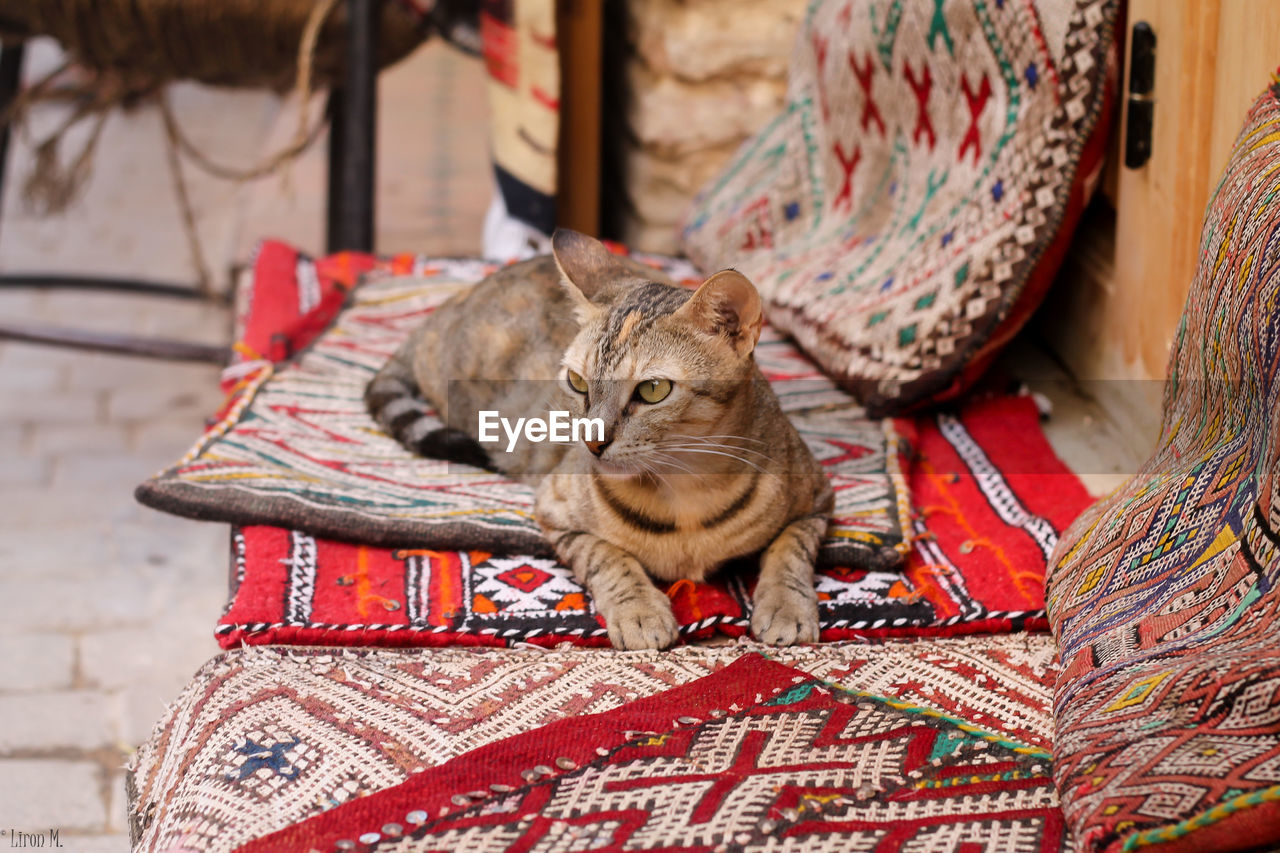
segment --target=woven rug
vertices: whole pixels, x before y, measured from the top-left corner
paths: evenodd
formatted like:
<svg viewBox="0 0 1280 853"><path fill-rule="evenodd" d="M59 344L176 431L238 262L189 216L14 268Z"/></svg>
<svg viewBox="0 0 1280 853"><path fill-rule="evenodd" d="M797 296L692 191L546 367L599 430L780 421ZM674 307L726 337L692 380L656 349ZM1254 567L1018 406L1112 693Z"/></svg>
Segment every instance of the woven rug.
<svg viewBox="0 0 1280 853"><path fill-rule="evenodd" d="M1035 309L1053 277L1102 164L1117 66L1112 36L1119 0L1024 0L992 3L979 0L896 0L890 3L817 0L810 3L792 54L786 104L781 114L743 146L722 175L701 193L687 216L682 247L706 270L732 265L752 278L763 293L768 318L879 414L955 396L971 383Z"/></svg>
<svg viewBox="0 0 1280 853"><path fill-rule="evenodd" d="M763 647L743 641L726 647L681 647L664 653L583 650L357 649L244 648L226 652L204 666L130 761L130 822L136 850L228 850L391 786L504 739L569 719L607 712L702 678ZM1046 635L1025 635L841 645L767 651L776 661L854 691L891 698L914 720L942 715L1037 751L1047 750L1052 730L1049 705L1055 672L1053 643ZM753 694L739 707L757 702Z"/></svg>
<svg viewBox="0 0 1280 853"><path fill-rule="evenodd" d="M1158 844L1161 851L1264 849L1280 844L1280 492L1280 111L1280 81L1254 103L1206 214L1197 272L1170 360L1161 441L1155 454L1129 483L1082 515L1059 544L1050 578L1051 615L1066 663L1056 693L1058 780L1068 821L1085 850L1127 851Z"/></svg>
<svg viewBox="0 0 1280 853"><path fill-rule="evenodd" d="M491 472L413 455L384 433L364 410L363 391L370 378L431 309L496 268L480 261L418 259L409 275L395 275L396 269L374 268L331 328L279 369L263 358L240 365L236 395L218 422L178 464L138 487L137 498L147 505L190 517L239 523L282 525L333 538L399 547L468 549L550 556L550 550L532 516L534 490ZM892 434L883 424L865 419L860 408L776 333L767 329L756 352L759 365L775 386L788 414L830 478L837 497L831 527L818 556L822 564L886 568L899 563L906 496ZM252 294L272 291L275 281L254 283ZM667 267L679 277L691 271L672 261ZM259 262L257 274L282 271ZM286 278L308 267L283 268ZM281 293L306 290L281 284Z"/></svg>
<svg viewBox="0 0 1280 853"><path fill-rule="evenodd" d="M817 573L821 638L993 632L1046 627L1042 585L1046 560L1058 535L1090 501L1078 479L1062 466L1040 432L1036 407L1028 398L999 398L974 403L960 412L894 423L894 433L912 448L909 490L918 502L912 546L902 570L823 567ZM233 539L235 593L216 630L222 646L279 643L345 645L555 644L567 640L586 645L608 645L607 635L587 594L568 569L550 558L469 550L375 548L342 543L276 527L254 526L236 530ZM754 566L729 568L707 583L678 582L666 587L685 640L720 634L739 637L749 629Z"/></svg>
<svg viewBox="0 0 1280 853"><path fill-rule="evenodd" d="M1058 851L1063 845L1063 825L1050 775L1050 753L898 700L841 689L758 655L744 655L716 674L601 715L565 720L468 753L402 783L240 848L244 852L332 850L357 843L371 850L403 851L547 849L714 851L731 843L742 849L790 848L823 851L881 848L992 851Z"/></svg>

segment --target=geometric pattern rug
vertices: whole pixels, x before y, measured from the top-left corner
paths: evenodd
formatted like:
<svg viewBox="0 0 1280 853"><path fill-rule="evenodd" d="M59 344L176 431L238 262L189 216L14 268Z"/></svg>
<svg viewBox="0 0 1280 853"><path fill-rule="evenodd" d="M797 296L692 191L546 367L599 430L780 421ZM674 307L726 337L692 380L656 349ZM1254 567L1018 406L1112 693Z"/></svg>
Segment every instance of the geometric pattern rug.
<svg viewBox="0 0 1280 853"><path fill-rule="evenodd" d="M1114 36L1119 0L897 0L885 3L816 0L807 4L791 56L786 101L778 116L741 147L720 175L703 188L685 218L682 250L704 270L732 265L757 283L768 318L877 415L900 413L955 397L967 388L1036 309L1056 272L1101 169L1118 67Z"/></svg>
<svg viewBox="0 0 1280 853"><path fill-rule="evenodd" d="M1036 408L1028 398L997 398L972 404L959 413L895 422L892 429L912 448L909 489L918 503L912 545L902 570L820 567L816 573L821 639L991 632L1044 627L1043 571L1058 534L1090 500L1078 480L1061 466L1040 432ZM222 646L281 643L343 645L555 644L608 645L607 636L588 594L568 569L552 558L471 550L377 548L333 541L278 527L250 526L233 533L235 593L215 632ZM703 583L678 582L666 586L684 640L745 634L750 624L754 566L744 564L724 571Z"/></svg>
<svg viewBox="0 0 1280 853"><path fill-rule="evenodd" d="M366 384L411 331L437 306L496 268L477 260L418 260L409 276L372 270L331 327L284 366L261 363L243 377L234 402L180 463L139 486L136 497L148 506L192 517L242 524L273 524L335 539L402 548L456 549L551 556L551 550L533 517L534 489L489 471L412 454L387 435L367 413L363 397ZM894 437L884 424L864 418L861 408L777 333L767 329L756 350L756 361L778 392L782 405L832 483L836 501L829 533L819 550L822 564L885 569L900 564L907 499ZM254 283L254 294L277 286L274 280ZM667 268L677 273L690 271L669 260ZM296 278L315 277L313 270L293 273Z"/></svg>
<svg viewBox="0 0 1280 853"><path fill-rule="evenodd" d="M499 806L489 795L511 795L533 784L564 781L569 757L581 769L602 757L604 728L594 722L563 742L543 736L558 723L592 720L691 683L703 703L722 697L701 679L761 653L792 669L767 684L739 671L720 707L707 706L696 727L670 700L663 700L663 718L614 726L610 766L635 758L652 767L653 753L637 756L635 731L660 733L640 740L651 745L669 730L668 747L723 736L747 736L754 750L763 735L797 746L807 718L842 713L844 734L818 741L819 749L856 750L865 769L845 772L829 786L810 776L767 803L752 797L749 831L775 837L773 844L804 832L809 842L893 820L902 839L918 829L911 819L947 815L948 828L962 844L925 849L1056 850L1061 830L1052 786L1048 784L1049 704L1056 668L1053 642L1045 635L1026 635L833 644L801 649L771 649L751 642L622 653L607 650L243 648L226 652L204 665L129 763L130 823L136 850L227 850L329 813L411 780L423 779L398 821L404 832L427 826L423 796L433 797L429 818L437 821L440 810L491 812ZM513 738L532 743L539 756L519 760L483 752ZM482 780L426 781L449 766L497 774ZM763 734L717 733L704 726L729 719ZM396 821L386 818L362 826L352 839ZM519 771L549 770L531 783ZM256 849L291 849L277 839ZM586 751L572 757L551 747ZM444 844L446 849L474 849L468 844ZM522 792L520 816L531 802ZM1017 803L1017 816L1000 817Z"/></svg>
<svg viewBox="0 0 1280 853"><path fill-rule="evenodd" d="M1205 216L1197 269L1170 359L1161 440L1153 456L1128 483L1087 511L1066 534L1054 556L1049 595L1054 630L1063 650L1064 669L1056 692L1058 778L1068 822L1086 850L1131 850L1159 843L1159 850L1230 850L1280 845L1280 419L1280 81L1252 106Z"/></svg>

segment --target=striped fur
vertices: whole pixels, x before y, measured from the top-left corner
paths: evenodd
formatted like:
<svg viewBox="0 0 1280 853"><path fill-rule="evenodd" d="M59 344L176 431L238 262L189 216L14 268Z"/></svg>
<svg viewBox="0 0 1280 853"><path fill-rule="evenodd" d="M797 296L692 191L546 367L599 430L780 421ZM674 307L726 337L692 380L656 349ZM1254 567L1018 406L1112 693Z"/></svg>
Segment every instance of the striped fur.
<svg viewBox="0 0 1280 853"><path fill-rule="evenodd" d="M731 270L714 274L694 293L659 278L653 270L612 254L592 238L561 230L553 239L554 256L506 267L434 312L370 384L365 395L370 410L395 439L418 452L480 465L537 483L536 516L557 553L590 591L616 648L664 648L677 640L677 625L668 600L652 581L701 580L731 559L759 555L761 569L752 621L753 633L765 642L784 644L817 640L817 610L812 565L834 501L827 479L786 417L751 356L762 324L760 299L748 280ZM559 409L605 421L605 442L594 445L519 442L514 450L478 443L477 413L487 408L513 419ZM652 403L640 398L638 384L651 378L670 381L669 396ZM570 370L586 381L582 394L566 380ZM438 412L445 428L423 419L428 405Z"/></svg>
<svg viewBox="0 0 1280 853"><path fill-rule="evenodd" d="M412 339L399 349L366 388L365 403L371 415L389 434L405 447L421 455L496 470L484 447L463 431L448 427L440 427L435 419L428 416L429 406L418 390L409 359L413 350Z"/></svg>

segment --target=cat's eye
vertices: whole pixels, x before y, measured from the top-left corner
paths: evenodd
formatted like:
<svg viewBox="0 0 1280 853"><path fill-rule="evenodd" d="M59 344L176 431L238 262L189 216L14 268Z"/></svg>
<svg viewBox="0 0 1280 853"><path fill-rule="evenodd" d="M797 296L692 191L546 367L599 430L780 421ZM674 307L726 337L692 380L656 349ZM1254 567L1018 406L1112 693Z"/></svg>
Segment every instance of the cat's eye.
<svg viewBox="0 0 1280 853"><path fill-rule="evenodd" d="M645 402L651 404L660 402L668 396L673 385L668 379L652 379L640 383L636 389L636 395Z"/></svg>
<svg viewBox="0 0 1280 853"><path fill-rule="evenodd" d="M573 389L579 393L585 394L588 390L588 385L585 379L579 374L572 370L568 370L567 373L568 382Z"/></svg>

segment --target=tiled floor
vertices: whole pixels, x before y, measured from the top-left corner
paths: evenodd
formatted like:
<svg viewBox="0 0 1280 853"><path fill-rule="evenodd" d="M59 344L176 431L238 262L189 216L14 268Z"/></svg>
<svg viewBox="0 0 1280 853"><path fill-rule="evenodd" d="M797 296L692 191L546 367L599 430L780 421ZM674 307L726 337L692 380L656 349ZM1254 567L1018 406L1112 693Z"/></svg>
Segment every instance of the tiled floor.
<svg viewBox="0 0 1280 853"><path fill-rule="evenodd" d="M121 766L195 669L217 651L211 628L226 599L227 527L184 520L140 507L131 496L135 484L183 454L219 401L216 367L78 352L9 342L0 344L0 751L0 846L8 847L7 833L58 830L64 850L127 851ZM381 83L378 248L446 254L476 254L490 190L483 73L478 63L439 45L430 45L383 76ZM194 279L164 162L159 120L152 110L110 118L83 199L63 215L42 220L22 211L18 190L32 159L28 144L13 151L0 226L0 269L6 272L52 271L115 274L183 282ZM189 172L206 256L223 274L247 258L257 238L276 235L314 251L322 250L325 150L323 139L287 176L236 187ZM226 309L196 301L139 299L80 292L39 293L27 291L0 292L0 318L226 343L231 323ZM174 95L180 118L200 143L229 162L247 162L287 141L297 118L292 106L260 93L232 93L182 85ZM31 59L28 70L53 61L44 49ZM37 132L57 118L41 114Z"/></svg>
<svg viewBox="0 0 1280 853"><path fill-rule="evenodd" d="M210 630L226 596L227 528L184 520L139 507L130 496L136 482L180 456L218 402L217 369L0 342L0 745L0 832L58 829L65 850L124 851L127 845L120 767L191 673L217 650ZM433 44L382 77L378 248L450 254L475 253L490 192L483 80L478 64ZM0 219L0 269L103 272L188 282L193 277L153 112L144 109L109 120L83 201L59 217L44 221L23 213L11 179ZM278 236L315 251L321 249L325 168L322 144L288 173L250 186L227 185L190 173L207 257L224 273L246 259L257 237ZM226 310L196 302L143 301L84 294L0 292L0 317L226 342L229 324ZM1105 416L1028 342L1006 363L1055 400L1050 430L1061 451L1092 477L1090 487L1103 492L1133 467ZM261 93L233 94L184 85L176 94L179 115L202 144L233 162L246 162L288 140L297 119L293 108ZM21 176L30 163L30 146L18 145L9 174Z"/></svg>

